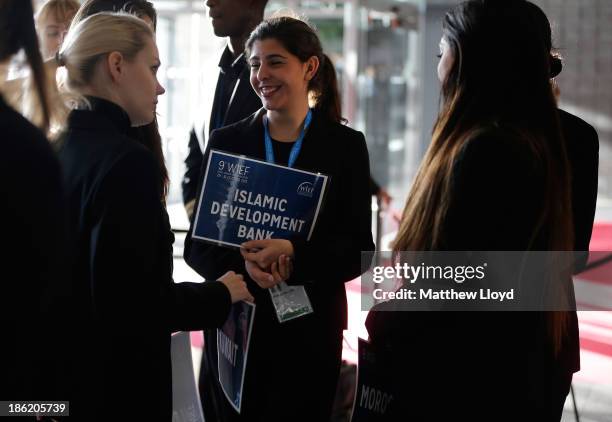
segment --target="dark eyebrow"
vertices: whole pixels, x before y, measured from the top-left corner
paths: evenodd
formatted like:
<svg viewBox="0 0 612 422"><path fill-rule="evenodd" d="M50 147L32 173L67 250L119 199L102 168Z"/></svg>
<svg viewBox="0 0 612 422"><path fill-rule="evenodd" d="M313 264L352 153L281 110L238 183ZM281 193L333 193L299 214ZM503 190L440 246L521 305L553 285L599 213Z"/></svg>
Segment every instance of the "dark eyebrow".
<svg viewBox="0 0 612 422"><path fill-rule="evenodd" d="M266 55L266 59L268 59L268 60L277 58L286 59L286 57L280 54L271 54L267 56Z"/></svg>
<svg viewBox="0 0 612 422"><path fill-rule="evenodd" d="M286 57L280 54L269 54L271 55L267 55L265 58L269 60L272 59L278 58L282 59L286 59ZM260 60L260 57L258 56L252 56L248 59L251 60Z"/></svg>
<svg viewBox="0 0 612 422"><path fill-rule="evenodd" d="M49 25L48 25L44 28L49 29L59 29L59 25L53 24Z"/></svg>

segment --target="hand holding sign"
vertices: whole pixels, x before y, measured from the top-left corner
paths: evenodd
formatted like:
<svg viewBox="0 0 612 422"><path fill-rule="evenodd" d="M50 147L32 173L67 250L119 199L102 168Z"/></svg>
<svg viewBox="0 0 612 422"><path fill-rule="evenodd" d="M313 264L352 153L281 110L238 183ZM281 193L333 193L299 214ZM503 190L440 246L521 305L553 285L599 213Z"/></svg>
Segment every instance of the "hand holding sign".
<svg viewBox="0 0 612 422"><path fill-rule="evenodd" d="M263 289L267 289L275 285L276 283L272 274L263 270L255 263L251 261L245 260L245 268L250 277Z"/></svg>
<svg viewBox="0 0 612 422"><path fill-rule="evenodd" d="M288 256L282 255L269 268L261 269L256 262L245 260L245 268L250 276L261 288L266 289L270 288L288 279L292 273L293 267L291 260Z"/></svg>
<svg viewBox="0 0 612 422"><path fill-rule="evenodd" d="M282 254L277 261L272 264L271 269L274 280L278 283L285 281L289 278L293 270L293 266L291 258Z"/></svg>
<svg viewBox="0 0 612 422"><path fill-rule="evenodd" d="M249 292L241 274L237 274L232 271L229 271L218 280L225 285L230 292L232 304L243 300L249 302L253 302L254 300L253 296Z"/></svg>
<svg viewBox="0 0 612 422"><path fill-rule="evenodd" d="M304 286L298 285L289 286L285 281L291 272L291 262L280 257L294 258L293 244L288 239L297 239L308 242L312 234L320 212L329 177L324 174L295 169L242 156L211 150L192 232L192 238L225 246L243 248L241 252L249 275L263 288L268 290L280 323L312 313L313 309Z"/></svg>
<svg viewBox="0 0 612 422"><path fill-rule="evenodd" d="M270 268L273 263L278 261L279 257L282 255L293 257L294 253L293 245L290 240L280 239L264 239L260 240L253 240L245 242L241 244L241 253L244 259L255 263L262 269Z"/></svg>

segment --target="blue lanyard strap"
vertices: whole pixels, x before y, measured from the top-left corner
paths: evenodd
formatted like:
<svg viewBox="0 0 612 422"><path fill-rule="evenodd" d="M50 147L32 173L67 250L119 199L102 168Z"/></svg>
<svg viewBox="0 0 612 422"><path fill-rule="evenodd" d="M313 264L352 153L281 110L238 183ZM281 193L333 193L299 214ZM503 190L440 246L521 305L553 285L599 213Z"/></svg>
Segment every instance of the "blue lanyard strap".
<svg viewBox="0 0 612 422"><path fill-rule="evenodd" d="M301 149L304 136L307 131L312 119L312 111L313 110L309 109L305 119L303 127L298 138L292 148L290 154L288 162L288 167L292 167L297 159ZM272 142L269 131L268 122L267 116L264 116L263 119L265 139L266 161L270 163L275 163L274 151L273 150Z"/></svg>

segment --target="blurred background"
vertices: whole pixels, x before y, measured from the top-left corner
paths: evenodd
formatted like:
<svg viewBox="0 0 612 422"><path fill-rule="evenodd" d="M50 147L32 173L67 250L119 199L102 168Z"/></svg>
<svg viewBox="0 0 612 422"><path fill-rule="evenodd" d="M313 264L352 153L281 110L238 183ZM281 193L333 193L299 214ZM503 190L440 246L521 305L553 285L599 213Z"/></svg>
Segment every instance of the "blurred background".
<svg viewBox="0 0 612 422"><path fill-rule="evenodd" d="M267 16L284 8L290 9L307 19L317 28L326 50L336 65L342 91L344 114L352 127L365 133L369 148L372 170L375 180L395 198L391 209L401 210L413 176L429 142L432 126L438 111L439 83L435 72L442 19L449 6L458 2L448 0L392 1L384 0L356 1L289 1L269 1L266 11ZM600 136L600 174L597 220L612 220L612 3L608 0L542 0L537 2L547 13L553 27L554 45L564 59L564 69L557 81L560 91L560 107L582 118L595 127ZM162 63L160 78L168 93L160 98L159 118L172 185L169 204L180 204L180 185L188 131L198 109L199 102L197 89L192 89L203 79L215 84L218 71L216 64L218 51L225 45L225 40L214 37L203 0L155 0L154 4L160 16L157 34ZM394 229L385 223L385 234ZM500 82L500 90L511 89ZM176 215L176 226L181 219Z"/></svg>

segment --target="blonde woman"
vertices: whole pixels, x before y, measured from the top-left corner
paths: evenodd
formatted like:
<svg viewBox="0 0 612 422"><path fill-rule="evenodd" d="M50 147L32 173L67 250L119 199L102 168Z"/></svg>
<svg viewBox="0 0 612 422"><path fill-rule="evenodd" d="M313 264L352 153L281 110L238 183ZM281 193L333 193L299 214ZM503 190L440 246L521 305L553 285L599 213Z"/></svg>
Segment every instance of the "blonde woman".
<svg viewBox="0 0 612 422"><path fill-rule="evenodd" d="M47 91L46 100L49 105L49 111L44 111L45 105L40 103L31 80L21 77L13 78L5 82L3 89L6 101L36 125L45 128L46 135L53 141L57 134L57 130L64 124L66 115L65 110L62 106L62 101L57 94L55 83L57 67L55 56L60 47L73 19L79 8L79 2L75 0L48 0L41 7L35 17L35 26L39 40L38 44L44 61L43 74L46 78L45 86Z"/></svg>
<svg viewBox="0 0 612 422"><path fill-rule="evenodd" d="M193 330L218 326L225 321L232 302L252 299L241 276L230 272L211 284L174 283L172 279L172 235L159 184L159 165L151 152L128 135L131 127L149 124L154 120L157 98L165 92L155 77L160 61L152 30L143 20L129 14L99 13L83 20L72 27L58 55L59 64L66 67L66 88L80 106L70 114L59 154L65 177L65 185L69 201L70 229L76 252L73 269L79 333L83 334L81 353L75 362L75 389L71 401L71 416L76 415L78 420L113 420L119 416L123 420L171 420L171 396L170 335L173 330Z"/></svg>
<svg viewBox="0 0 612 422"><path fill-rule="evenodd" d="M78 1L74 0L49 0L45 2L36 15L36 26L41 45L41 52L45 60L54 57L60 47L74 17L80 6Z"/></svg>

